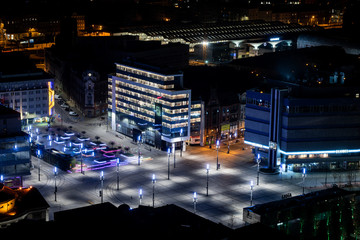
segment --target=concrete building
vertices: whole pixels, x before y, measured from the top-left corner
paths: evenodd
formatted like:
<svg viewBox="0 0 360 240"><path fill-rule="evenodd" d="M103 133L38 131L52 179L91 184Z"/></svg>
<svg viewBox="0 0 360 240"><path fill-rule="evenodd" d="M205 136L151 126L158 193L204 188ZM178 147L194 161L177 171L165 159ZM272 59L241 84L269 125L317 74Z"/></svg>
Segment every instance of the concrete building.
<svg viewBox="0 0 360 240"><path fill-rule="evenodd" d="M181 44L171 44L163 46L160 42L151 41L147 42L141 41L137 41L135 37L75 37L71 40L67 39L63 36L67 41L61 41L54 47L46 51L45 60L46 65L45 70L55 76L55 86L57 91L65 96L74 103L75 107L84 115L88 117L94 117L102 115L107 111L107 81L108 74L115 71L114 62L121 61L125 59L137 60L150 63L156 62L157 64L180 68L185 67L188 63L188 46Z"/></svg>
<svg viewBox="0 0 360 240"><path fill-rule="evenodd" d="M254 147L254 157L261 160L269 169L276 170L281 166L286 166L295 171L302 171L303 167L309 171L318 169L359 168L360 150L358 143L360 139L360 100L359 95L360 89L356 87L346 87L339 83L332 83L332 86L321 88L303 87L276 88L256 90L250 90L246 92L245 129L245 143Z"/></svg>
<svg viewBox="0 0 360 240"><path fill-rule="evenodd" d="M112 129L132 137L136 143L140 137L141 141L161 149L174 148L178 145L180 146L190 138L191 95L191 90L183 89L183 76L181 72L170 70L132 62L124 64L116 63L116 74L110 75L109 82L108 111Z"/></svg>
<svg viewBox="0 0 360 240"><path fill-rule="evenodd" d="M316 30L315 28L296 24L287 24L279 22L267 22L259 20L253 20L251 21L233 21L217 23L202 23L180 24L169 24L155 25L143 27L129 27L125 28L120 32L112 34L115 36L123 36L125 35L138 36L139 40L148 41L153 40L160 41L164 44L179 42L188 45L192 58L204 61L215 62L229 61L231 59L235 59L244 57L257 56L259 53L259 46L261 49L260 54L269 51L274 51L279 48L285 48L293 45L293 37L301 33L310 32Z"/></svg>
<svg viewBox="0 0 360 240"><path fill-rule="evenodd" d="M299 239L341 239L352 238L349 236L357 236L359 231L359 215L357 214L358 208L358 195L354 192L344 190L337 187L288 198L282 200L265 203L244 208L243 213L243 220L248 224L260 223L264 225L278 230L286 234L288 238Z"/></svg>
<svg viewBox="0 0 360 240"><path fill-rule="evenodd" d="M6 186L2 183L0 183L0 228L5 228L15 224L20 221L25 220L37 222L42 221L49 221L49 214L48 210L50 206L48 204L37 189L32 187L26 188L10 188Z"/></svg>
<svg viewBox="0 0 360 240"><path fill-rule="evenodd" d="M24 125L41 122L48 122L53 113L54 101L54 89L53 84L54 80L52 77L41 70L35 68L25 56L17 54L5 54L0 56L0 103L16 111L20 112L20 117Z"/></svg>
<svg viewBox="0 0 360 240"><path fill-rule="evenodd" d="M30 174L31 161L30 150L29 136L25 132L21 131L21 126L20 113L4 106L0 104L0 175L7 177L16 177Z"/></svg>

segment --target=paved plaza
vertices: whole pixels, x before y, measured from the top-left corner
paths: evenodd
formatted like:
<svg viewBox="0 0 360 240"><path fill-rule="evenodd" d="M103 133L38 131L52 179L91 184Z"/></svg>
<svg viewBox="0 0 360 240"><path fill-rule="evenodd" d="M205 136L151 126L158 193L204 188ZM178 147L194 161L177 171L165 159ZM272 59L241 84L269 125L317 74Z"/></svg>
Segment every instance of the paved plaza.
<svg viewBox="0 0 360 240"><path fill-rule="evenodd" d="M101 187L100 172L104 170L104 202L110 202L117 206L124 203L135 209L140 204L139 197L139 188L143 190L142 205L153 206L153 190L152 175L155 174L156 180L154 190L155 207L170 204L175 204L190 211L194 211L193 193L197 191L196 213L210 220L221 223L232 228L243 226L242 216L243 208L250 206L250 181L254 182L253 195L253 205L281 199L283 195L289 193L293 196L303 194L303 186L306 192L320 189L324 184L325 177L328 184L346 181L346 175L316 174L308 174L304 182L301 173L286 172L282 174L272 175L260 174L259 185L257 185L257 166L253 159L251 149L240 141L231 145L231 151L227 155L227 146L222 144L219 151L220 170L216 170L216 148L189 146L181 158L179 149L176 153L176 165L174 169L173 154L170 158L170 180L168 180L168 158L167 153L156 149L140 146L144 159L139 167L136 152L138 147L127 137L116 137L114 132L107 130L106 123L100 119L61 123L65 126L72 126L73 131L78 132L86 131L86 135L92 138L99 136L101 141L108 143L113 140L116 146L129 146L135 155L122 162L119 171L119 191L117 188L118 184L116 166L105 168L100 170L86 171L85 174L65 172L60 170L56 180L57 190L57 202L54 195L55 179L52 166L41 160L41 169L40 182L38 178L38 159L34 156L32 160L34 167L31 171L31 175L24 178L24 186L33 186L38 188L50 205L50 219L53 219L53 212L96 204L102 202L99 194ZM206 164L210 165L207 197L206 195L207 176Z"/></svg>

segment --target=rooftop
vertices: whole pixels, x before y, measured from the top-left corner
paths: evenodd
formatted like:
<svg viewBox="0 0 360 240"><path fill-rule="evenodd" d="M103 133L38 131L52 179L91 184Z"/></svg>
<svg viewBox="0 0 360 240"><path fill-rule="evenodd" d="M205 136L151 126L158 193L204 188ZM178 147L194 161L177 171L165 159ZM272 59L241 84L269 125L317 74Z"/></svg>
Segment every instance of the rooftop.
<svg viewBox="0 0 360 240"><path fill-rule="evenodd" d="M201 43L205 41L213 42L218 41L238 40L241 39L256 38L274 35L280 35L313 31L314 27L302 26L295 24L287 24L279 22L267 22L260 20L254 20L250 21L229 22L215 23L201 23L179 24L171 24L173 23L159 25L145 26L140 26L124 28L120 34L128 33L135 34L145 34L149 37L157 37L161 36L165 39L171 40L182 39L186 42L191 43Z"/></svg>
<svg viewBox="0 0 360 240"><path fill-rule="evenodd" d="M334 188L327 189L293 197L281 200L269 202L268 203L260 204L245 208L255 213L262 214L273 212L283 211L291 208L303 206L312 205L322 201L326 201L351 194L352 192L336 187L332 187Z"/></svg>
<svg viewBox="0 0 360 240"><path fill-rule="evenodd" d="M43 209L49 208L49 205L37 189L32 187L26 188L11 188L7 187L0 183L0 203L11 200L11 199L15 199L15 203L14 207L8 212L0 213L0 222L18 218L30 211L34 210Z"/></svg>

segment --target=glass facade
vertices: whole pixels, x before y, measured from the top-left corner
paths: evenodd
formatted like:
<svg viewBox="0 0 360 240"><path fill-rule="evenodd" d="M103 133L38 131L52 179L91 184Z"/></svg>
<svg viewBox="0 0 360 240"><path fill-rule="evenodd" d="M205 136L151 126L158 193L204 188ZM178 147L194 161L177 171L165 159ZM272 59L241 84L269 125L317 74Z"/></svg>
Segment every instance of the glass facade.
<svg viewBox="0 0 360 240"><path fill-rule="evenodd" d="M126 135L132 136L135 140L140 133L143 142L159 147L164 147L170 144L166 144L160 142L174 143L187 140L189 138L190 124L190 112L191 90L181 89L182 73L170 74L164 74L121 64L116 64L117 73L109 77L108 84L108 102L109 116L113 129Z"/></svg>
<svg viewBox="0 0 360 240"><path fill-rule="evenodd" d="M28 135L21 132L22 136L10 137L6 137L0 138L0 174L8 176L26 175L30 174L30 145L28 139Z"/></svg>

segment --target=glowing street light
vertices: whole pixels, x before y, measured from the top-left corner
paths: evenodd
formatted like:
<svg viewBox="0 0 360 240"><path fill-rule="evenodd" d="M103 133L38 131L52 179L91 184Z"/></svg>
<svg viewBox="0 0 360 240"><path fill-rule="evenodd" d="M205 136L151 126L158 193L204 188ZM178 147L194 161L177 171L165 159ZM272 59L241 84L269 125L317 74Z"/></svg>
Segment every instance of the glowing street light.
<svg viewBox="0 0 360 240"><path fill-rule="evenodd" d="M141 189L139 189L139 205L141 205L141 203L143 196L143 190Z"/></svg>
<svg viewBox="0 0 360 240"><path fill-rule="evenodd" d="M250 198L250 206L254 205L253 204L253 187L254 185L252 179L250 182L250 191L251 189Z"/></svg>
<svg viewBox="0 0 360 240"><path fill-rule="evenodd" d="M103 203L103 188L104 176L104 172L102 171L101 170L100 175L101 188L100 191L101 203Z"/></svg>
<svg viewBox="0 0 360 240"><path fill-rule="evenodd" d="M172 143L173 152L174 160L174 169L176 166L176 154L175 147L175 143Z"/></svg>
<svg viewBox="0 0 360 240"><path fill-rule="evenodd" d="M156 178L154 173L152 176L153 190L153 195L152 199L153 203L153 207L154 209L155 201L155 188Z"/></svg>
<svg viewBox="0 0 360 240"><path fill-rule="evenodd" d="M120 160L118 157L116 161L116 166L117 180L117 190L119 190L119 170Z"/></svg>
<svg viewBox="0 0 360 240"><path fill-rule="evenodd" d="M197 198L197 194L195 191L193 194L193 201L194 209L194 213L196 213L196 208Z"/></svg>
<svg viewBox="0 0 360 240"><path fill-rule="evenodd" d="M261 160L260 155L260 154L257 154L257 185L259 185L259 171L260 173L259 168Z"/></svg>
<svg viewBox="0 0 360 240"><path fill-rule="evenodd" d="M138 151L138 165L140 165L140 160L141 156L140 149L140 142L141 138L139 134L137 139Z"/></svg>
<svg viewBox="0 0 360 240"><path fill-rule="evenodd" d="M181 142L180 149L180 157L182 157L183 145L182 137L183 135L183 128L181 128L180 131Z"/></svg>
<svg viewBox="0 0 360 240"><path fill-rule="evenodd" d="M41 167L40 160L41 153L40 149L37 149L37 153L38 163L38 181L40 181L40 171Z"/></svg>
<svg viewBox="0 0 360 240"><path fill-rule="evenodd" d="M206 165L207 175L207 179L206 192L206 196L208 196L209 182L209 164Z"/></svg>
<svg viewBox="0 0 360 240"><path fill-rule="evenodd" d="M170 180L170 159L171 151L169 147L167 151L168 155L168 180Z"/></svg>
<svg viewBox="0 0 360 240"><path fill-rule="evenodd" d="M57 168L58 167L54 167L54 174L55 184L54 193L55 197L55 201L57 201L57 181L56 183L58 173Z"/></svg>
<svg viewBox="0 0 360 240"><path fill-rule="evenodd" d="M219 170L220 166L219 161L218 154L220 146L220 143L218 139L216 142L217 159L217 166L216 170Z"/></svg>
<svg viewBox="0 0 360 240"><path fill-rule="evenodd" d="M303 193L304 195L305 188L305 184L306 172L306 168L303 168L302 176L303 180Z"/></svg>

